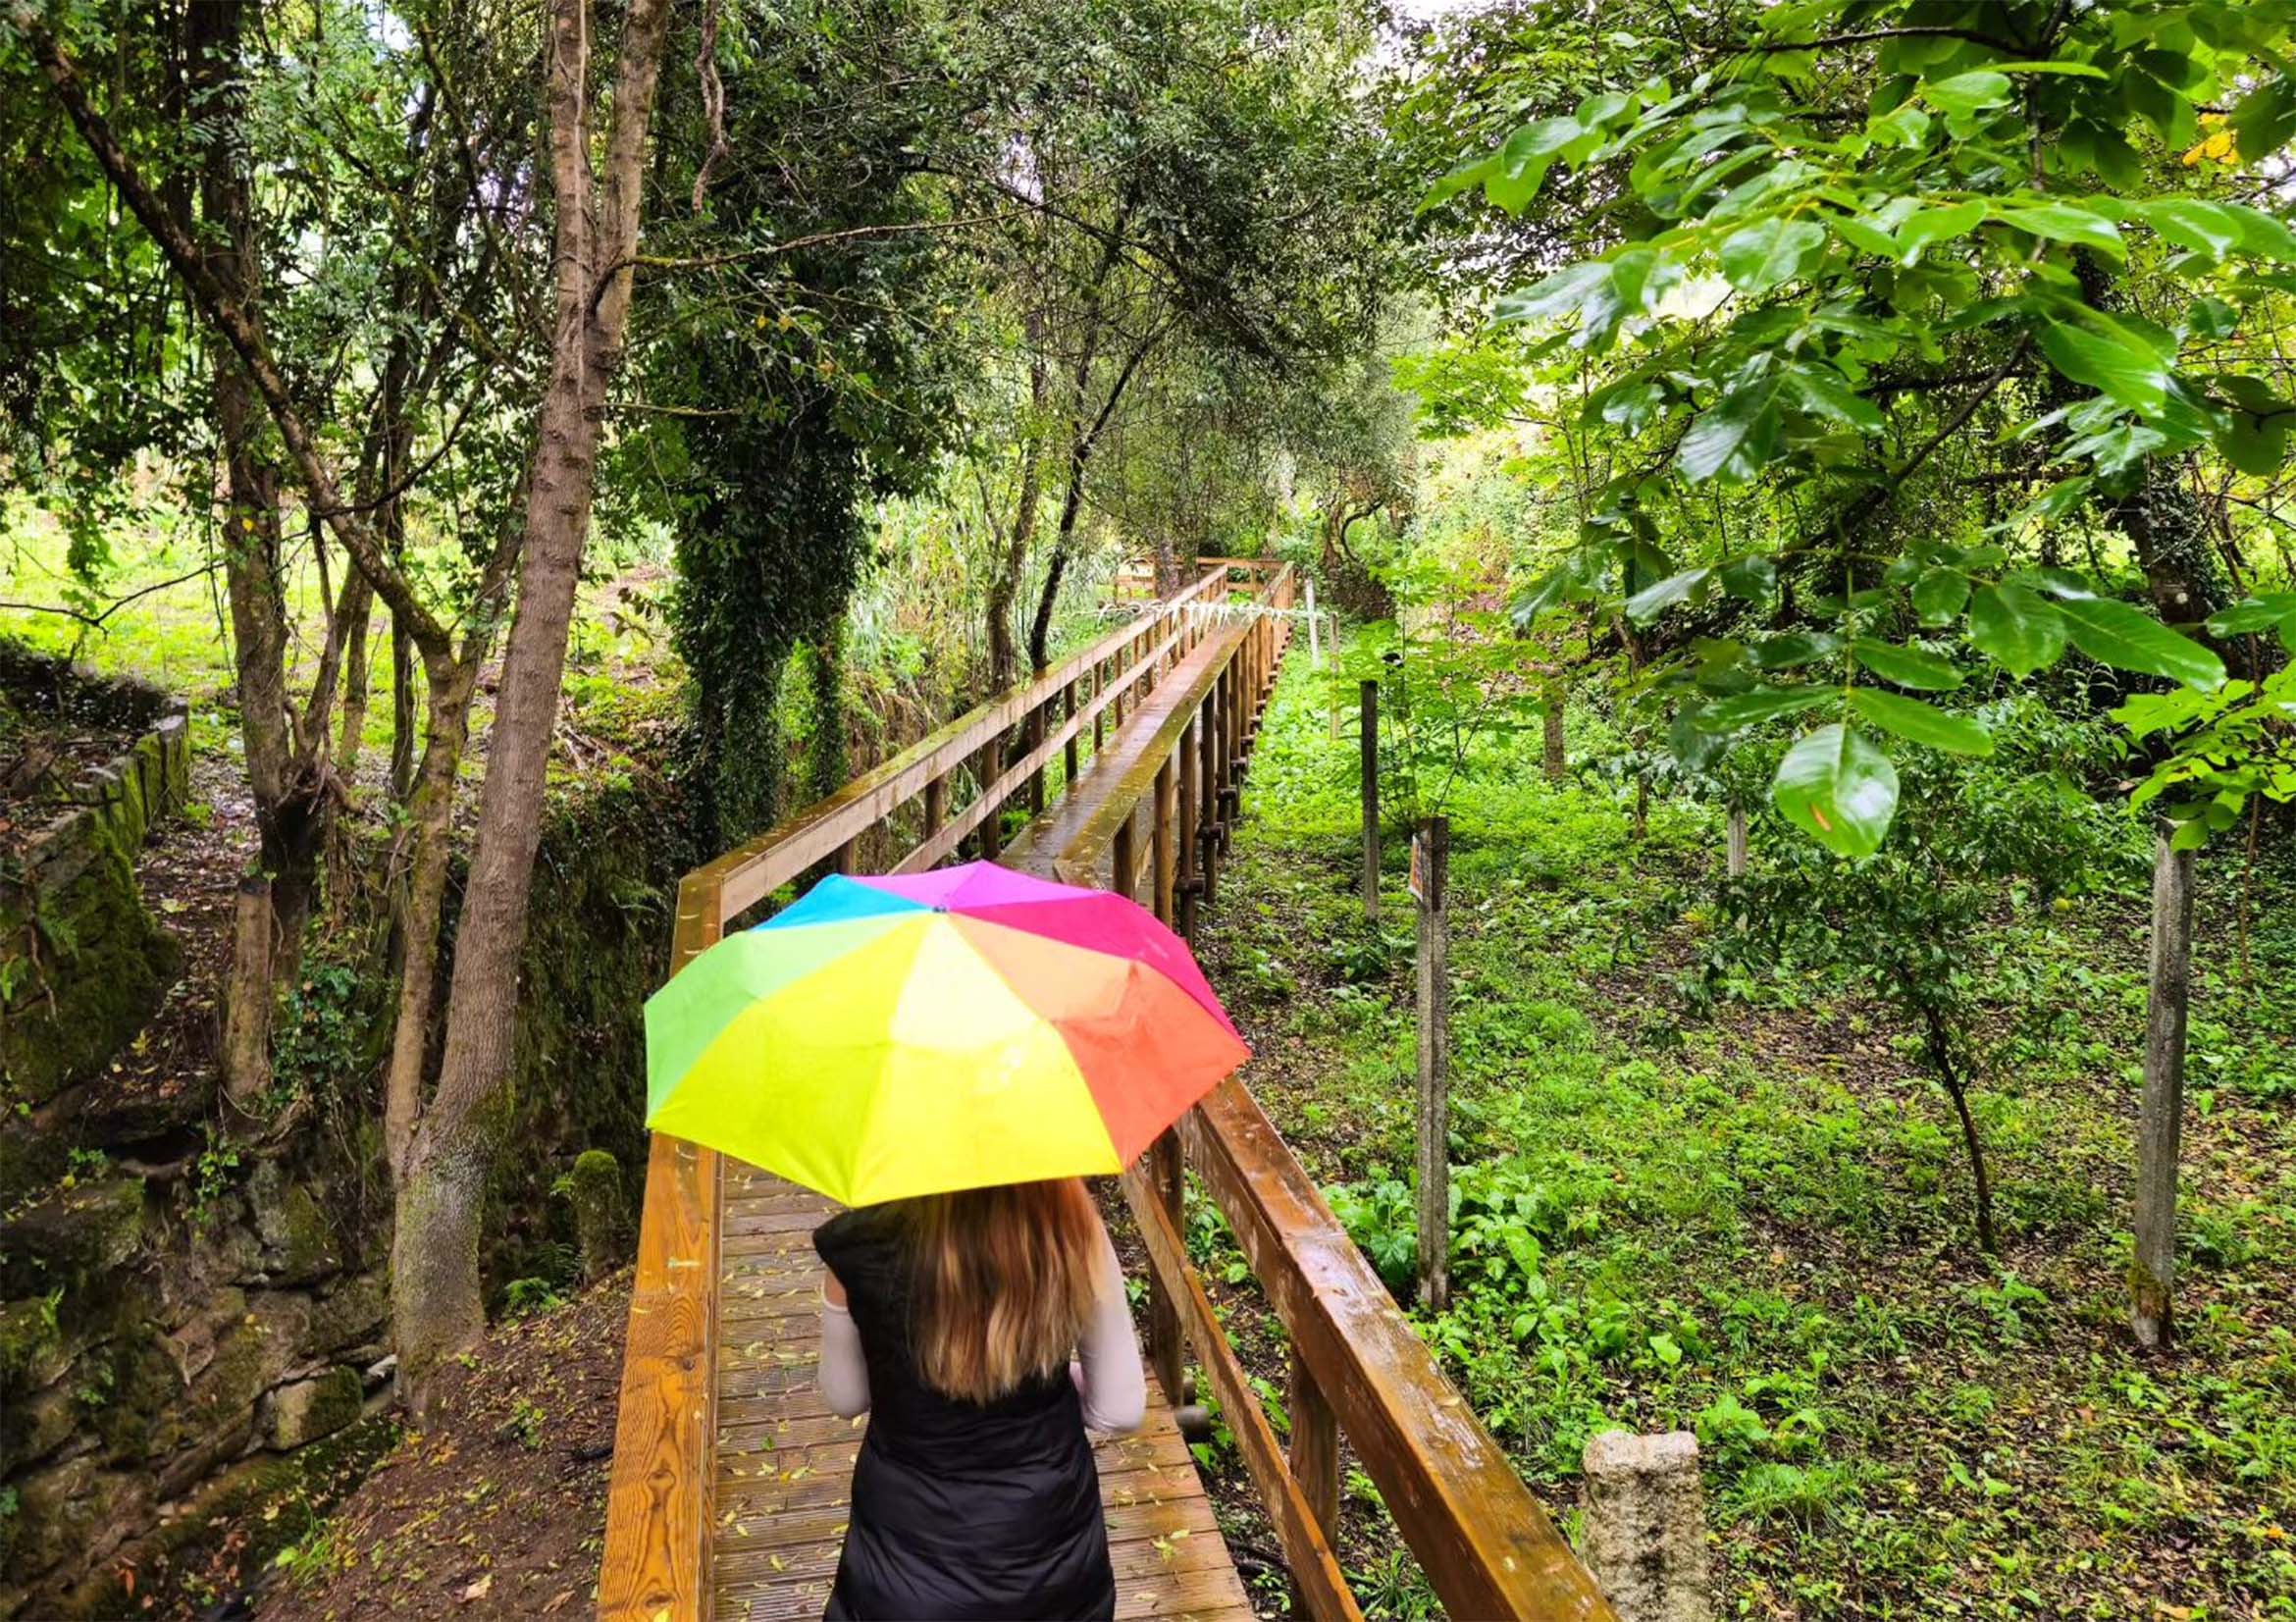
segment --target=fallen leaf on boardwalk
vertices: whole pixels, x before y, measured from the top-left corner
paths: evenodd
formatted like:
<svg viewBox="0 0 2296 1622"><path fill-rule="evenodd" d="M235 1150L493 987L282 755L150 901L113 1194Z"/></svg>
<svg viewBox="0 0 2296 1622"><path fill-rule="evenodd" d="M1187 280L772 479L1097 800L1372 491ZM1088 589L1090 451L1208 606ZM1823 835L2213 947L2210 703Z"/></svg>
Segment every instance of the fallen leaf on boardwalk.
<svg viewBox="0 0 2296 1622"><path fill-rule="evenodd" d="M542 1606L542 1614L552 1614L571 1601L574 1596L574 1590L568 1589L559 1592Z"/></svg>
<svg viewBox="0 0 2296 1622"><path fill-rule="evenodd" d="M460 1593L459 1597L462 1602L467 1603L487 1597L491 1591L493 1573L487 1573L465 1587Z"/></svg>

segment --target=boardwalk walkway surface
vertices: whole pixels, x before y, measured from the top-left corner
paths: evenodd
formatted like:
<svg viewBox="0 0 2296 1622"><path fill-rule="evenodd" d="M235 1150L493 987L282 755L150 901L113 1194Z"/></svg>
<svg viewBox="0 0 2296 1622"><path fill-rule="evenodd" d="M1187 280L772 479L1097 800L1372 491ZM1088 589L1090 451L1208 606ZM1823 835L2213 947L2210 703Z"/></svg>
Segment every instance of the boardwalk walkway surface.
<svg viewBox="0 0 2296 1622"><path fill-rule="evenodd" d="M723 1622L796 1622L820 1616L833 1578L846 1522L851 1474L865 1423L841 1420L823 1406L815 1381L821 1267L810 1246L810 1231L837 1209L822 1197L749 1166L729 1163L724 1172L717 1418L715 1616ZM1253 1614L1169 1405L1152 1381L1147 1421L1134 1436L1099 1441L1096 1452L1119 1593L1119 1619L1186 1618L1193 1622L1247 1622Z"/></svg>

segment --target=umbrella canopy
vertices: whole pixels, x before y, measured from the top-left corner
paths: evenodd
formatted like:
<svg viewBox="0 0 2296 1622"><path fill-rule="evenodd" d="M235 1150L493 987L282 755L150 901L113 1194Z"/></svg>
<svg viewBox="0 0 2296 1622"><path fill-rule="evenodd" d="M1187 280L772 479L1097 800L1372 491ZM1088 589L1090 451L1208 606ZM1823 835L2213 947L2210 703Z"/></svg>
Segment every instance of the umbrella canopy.
<svg viewBox="0 0 2296 1622"><path fill-rule="evenodd" d="M981 863L912 875L828 879L764 924L719 941L648 1001L649 1127L716 1148L855 1206L965 1187L1117 1172L1249 1055L1184 944L1142 907L1109 892L1071 888Z"/></svg>

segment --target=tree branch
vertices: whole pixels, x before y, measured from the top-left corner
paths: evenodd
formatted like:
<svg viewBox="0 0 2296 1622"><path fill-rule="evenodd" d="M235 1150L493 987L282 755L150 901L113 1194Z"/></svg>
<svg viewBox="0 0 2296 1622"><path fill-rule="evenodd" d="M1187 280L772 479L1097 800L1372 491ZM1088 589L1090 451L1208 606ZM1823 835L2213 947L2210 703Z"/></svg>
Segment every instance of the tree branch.
<svg viewBox="0 0 2296 1622"><path fill-rule="evenodd" d="M227 292L201 251L153 191L102 117L89 102L77 70L48 31L35 24L24 30L30 50L57 99L130 210L162 251L201 310L231 345L267 405L316 510L324 513L368 578L425 652L445 648L446 633L404 577L382 553L369 530L349 509L294 403L290 390L254 319Z"/></svg>

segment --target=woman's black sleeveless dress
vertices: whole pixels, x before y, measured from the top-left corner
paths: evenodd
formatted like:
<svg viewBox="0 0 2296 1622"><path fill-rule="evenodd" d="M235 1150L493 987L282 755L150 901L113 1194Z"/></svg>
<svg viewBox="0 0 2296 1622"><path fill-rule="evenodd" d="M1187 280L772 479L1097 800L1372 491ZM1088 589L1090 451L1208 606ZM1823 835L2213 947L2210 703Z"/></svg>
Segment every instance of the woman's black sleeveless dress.
<svg viewBox="0 0 2296 1622"><path fill-rule="evenodd" d="M845 1286L868 1370L870 1414L854 1474L848 1532L826 1615L828 1622L1078 1622L1114 1617L1115 1589L1097 1475L1077 1394L1065 1369L986 1405L951 1398L926 1387L917 1370L909 1333L910 1276L906 1248L891 1217L881 1209L861 1208L840 1215L814 1231L815 1249Z"/></svg>

